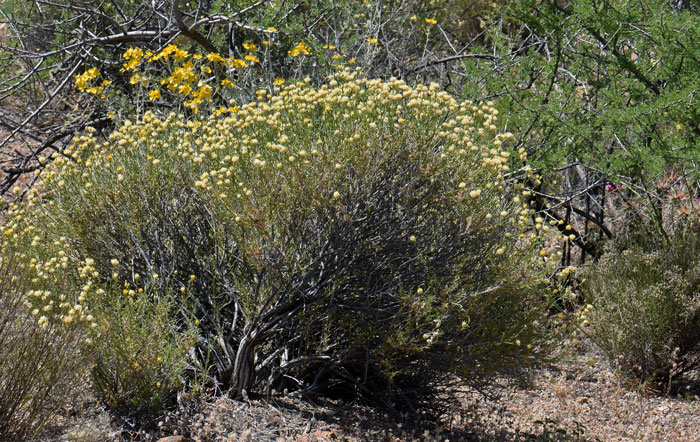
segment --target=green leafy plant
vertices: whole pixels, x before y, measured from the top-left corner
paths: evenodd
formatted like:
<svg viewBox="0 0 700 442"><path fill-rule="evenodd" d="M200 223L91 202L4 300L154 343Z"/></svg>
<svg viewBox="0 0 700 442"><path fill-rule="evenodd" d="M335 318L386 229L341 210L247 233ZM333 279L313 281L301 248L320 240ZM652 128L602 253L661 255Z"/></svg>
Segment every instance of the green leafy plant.
<svg viewBox="0 0 700 442"><path fill-rule="evenodd" d="M103 299L93 301L93 311L97 325L92 334L92 341L96 349L95 363L92 372L92 387L103 403L117 412L130 415L137 415L142 419L152 416L163 408L185 384L186 353L194 345L195 337L186 330L177 334L175 325L176 311L173 297L167 294L151 294L148 283L146 291L141 287L125 288L117 287L113 290L105 291Z"/></svg>
<svg viewBox="0 0 700 442"><path fill-rule="evenodd" d="M693 45L700 35L697 6L689 2L669 2L658 0L605 2L590 0L567 3L533 1L511 1L486 17L482 42L472 52L494 54L491 61L475 57L464 58L463 65L469 78L477 78L481 81L465 83L465 96L489 98L499 96L498 105L509 128L520 137L517 143L527 148L530 164L544 176L536 183L530 183L537 192L531 198L534 208L544 217L573 227L574 241L581 260L600 257L604 241L645 224L655 225L648 233L664 237L666 222L663 206L678 180L687 180L693 189L697 188L697 168L693 165L698 153L698 116L693 102L700 80L700 71ZM561 264L568 265L572 255L567 247Z"/></svg>

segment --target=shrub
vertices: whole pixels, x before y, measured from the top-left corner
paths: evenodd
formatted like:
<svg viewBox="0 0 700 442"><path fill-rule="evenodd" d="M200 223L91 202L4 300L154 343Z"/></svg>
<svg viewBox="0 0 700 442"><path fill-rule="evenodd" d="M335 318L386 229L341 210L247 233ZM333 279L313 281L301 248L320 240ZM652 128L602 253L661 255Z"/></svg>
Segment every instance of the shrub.
<svg viewBox="0 0 700 442"><path fill-rule="evenodd" d="M40 329L60 341L64 335L72 340L72 345L82 344L79 354L66 343L66 356L75 359L69 366L74 375L92 373L92 387L106 405L119 413L149 418L171 399L175 391L182 385L186 351L192 347L194 337L186 322L187 316L176 322L176 310L169 288L152 283L155 275L147 274L142 278L133 274L134 285L124 285L110 277L112 272L106 271L101 275L93 258L82 258L74 237L66 236L59 230L40 230L30 221L44 209L38 205L35 191L25 204L12 203L8 212L8 221L4 227L4 236L21 254L14 257L18 270L14 278L22 282L21 305L32 313L25 326Z"/></svg>
<svg viewBox="0 0 700 442"><path fill-rule="evenodd" d="M181 316L198 319L199 353L210 356L212 373L221 386L241 395L253 391L319 391L333 386L373 396L392 385L392 379L422 371L426 384L448 371L473 380L496 369L527 365L538 354L537 320L541 312L540 273L529 256L531 243L520 234L531 211L506 199L504 175L525 158L504 148L513 136L496 132L497 113L490 104L458 103L434 85L411 88L401 80L365 80L346 70L317 90L302 82L283 87L274 96L260 90L257 101L192 121L174 113L162 119L149 112L136 121L127 121L101 145L91 133L78 137L68 160L57 158L58 171L46 175L46 202L33 218L46 242L62 234L75 249L74 261L92 260L103 285L115 281L139 287L137 275L159 275L152 283L154 296L169 287L181 294L177 302ZM194 361L205 369L205 360Z"/></svg>
<svg viewBox="0 0 700 442"><path fill-rule="evenodd" d="M80 348L82 335L76 327L65 327L51 322L38 327L36 316L40 313L27 307L26 296L30 289L31 279L29 269L11 240L0 239L0 349L0 441L25 441L35 436L40 430L64 405L73 401L84 384L83 377L88 364Z"/></svg>
<svg viewBox="0 0 700 442"><path fill-rule="evenodd" d="M97 351L92 376L92 386L102 402L112 409L122 414L138 416L142 419L150 417L162 409L184 384L185 360L186 351L194 344L192 334L186 331L178 334L172 324L175 310L173 299L170 295L156 296L148 291L149 284L145 284L147 291L140 287L119 287L106 293L102 302L92 302L95 306L92 310L98 325L92 335Z"/></svg>
<svg viewBox="0 0 700 442"><path fill-rule="evenodd" d="M586 288L586 297L593 307L589 320L595 340L608 355L611 361L627 377L643 382L650 382L671 387L674 379L700 365L700 239L694 231L675 233L667 243L652 242L640 240L627 248L614 247L605 254L598 264L589 268Z"/></svg>

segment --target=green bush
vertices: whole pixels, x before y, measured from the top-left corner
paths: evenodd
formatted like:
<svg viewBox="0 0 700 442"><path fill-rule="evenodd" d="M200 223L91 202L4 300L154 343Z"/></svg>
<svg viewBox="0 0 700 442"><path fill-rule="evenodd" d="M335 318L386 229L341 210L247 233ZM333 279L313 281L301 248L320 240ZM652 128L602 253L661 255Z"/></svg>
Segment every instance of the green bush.
<svg viewBox="0 0 700 442"><path fill-rule="evenodd" d="M128 121L103 144L89 133L76 139L76 145L68 151L74 161L57 158L58 171L46 175L44 203L31 221L50 244L60 234L72 245L77 263L90 259L97 273L95 287L116 282L139 287L137 275L159 275L152 282L153 295L171 287L179 295L180 317L198 320L198 352L213 363L195 357L193 364L208 369L221 386L241 395L254 391L319 391L334 387L373 396L401 377L424 371L424 385L448 371L472 380L498 369L528 365L539 354L538 321L544 304L539 292L542 276L531 256L531 241L520 235L530 210L507 199L504 176L525 158L504 148L513 136L496 132L497 113L490 104L458 103L435 85L411 88L402 81L365 80L346 70L317 90L302 82L286 86L273 95L261 91L256 102L196 121L173 114L161 119L148 112L140 120Z"/></svg>
<svg viewBox="0 0 700 442"><path fill-rule="evenodd" d="M16 441L25 441L36 436L43 426L60 411L63 406L76 400L78 394L85 385L83 378L89 363L81 349L82 335L77 327L68 327L54 323L36 323L40 312L27 307L27 295L31 286L31 272L12 239L0 241L0 349L0 440L11 442Z"/></svg>
<svg viewBox="0 0 700 442"><path fill-rule="evenodd" d="M476 56L462 60L466 78L479 80L464 83L466 97L501 97L497 103L511 131L520 136L518 143L527 149L531 166L542 173L541 183L535 184L534 206L545 219L563 220L574 228L576 246L585 253L579 262L600 256L604 241L636 228L636 224L653 224L657 227L650 234L662 236L665 222L663 203L683 182L698 187L697 159L700 116L694 104L695 92L700 85L700 64L686 62L695 57L692 43L700 38L697 2L655 0L603 2L592 0L569 2L530 0L514 0L497 9L484 29L483 46L471 48L472 54L493 54L492 63ZM570 254L565 249L563 265L568 264Z"/></svg>
<svg viewBox="0 0 700 442"><path fill-rule="evenodd" d="M585 291L587 299L593 306L589 319L594 339L608 355L613 365L629 378L671 388L674 380L700 365L700 260L700 238L693 230L683 233L677 233L666 243L652 243L640 239L627 247L612 248L603 256L598 264L589 268Z"/></svg>
<svg viewBox="0 0 700 442"><path fill-rule="evenodd" d="M102 302L94 302L95 306L92 310L98 325L91 335L97 351L92 375L92 387L105 405L122 414L138 415L141 419L149 417L160 411L184 384L185 360L186 351L194 345L194 336L186 331L178 334L173 326L175 308L172 296L154 296L148 289L150 284L146 284L147 291L140 287L111 290L105 293Z"/></svg>

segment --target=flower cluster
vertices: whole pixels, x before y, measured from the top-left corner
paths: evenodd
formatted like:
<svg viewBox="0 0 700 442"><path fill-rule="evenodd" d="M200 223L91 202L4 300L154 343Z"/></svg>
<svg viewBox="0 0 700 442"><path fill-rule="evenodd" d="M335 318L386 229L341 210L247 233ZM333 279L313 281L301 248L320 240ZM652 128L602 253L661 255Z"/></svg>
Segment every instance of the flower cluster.
<svg viewBox="0 0 700 442"><path fill-rule="evenodd" d="M145 90L149 100L156 101L163 98L164 88L171 94L170 98L181 102L187 108L198 114L203 103L212 103L212 97L223 88L231 88L235 85L229 77L235 76L235 71L248 68L251 64L260 63L259 58L254 54L258 47L252 43L246 43L244 47L248 52L243 58L225 57L217 53L193 54L171 43L157 53L137 47L131 47L124 52L121 72L132 72L129 83ZM91 85L92 81L101 75L97 68L93 67L75 77L75 83L79 90L105 98L104 88L112 82L105 79L99 86ZM147 88L152 84L152 80L156 80L162 88ZM162 72L168 74L163 77Z"/></svg>
<svg viewBox="0 0 700 442"><path fill-rule="evenodd" d="M100 95L104 92L104 87L112 83L110 80L103 80L99 86L95 86L92 81L92 80L96 79L101 75L98 69L93 67L80 74L76 75L74 83L78 89L82 92L86 92L93 95Z"/></svg>
<svg viewBox="0 0 700 442"><path fill-rule="evenodd" d="M291 56L296 57L300 55L311 55L311 49L308 45L308 44L302 41L298 43L295 47L290 50L289 53Z"/></svg>

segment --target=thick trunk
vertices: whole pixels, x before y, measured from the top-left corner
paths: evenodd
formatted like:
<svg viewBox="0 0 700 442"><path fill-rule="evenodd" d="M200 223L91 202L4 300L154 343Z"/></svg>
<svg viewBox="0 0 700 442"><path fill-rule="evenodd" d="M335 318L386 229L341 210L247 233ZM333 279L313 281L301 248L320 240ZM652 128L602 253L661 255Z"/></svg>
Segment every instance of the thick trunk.
<svg viewBox="0 0 700 442"><path fill-rule="evenodd" d="M253 386L255 380L254 351L256 342L255 337L257 334L255 330L251 330L250 326L246 326L244 335L240 342L236 355L235 361L230 383L233 395L237 397L246 396Z"/></svg>

